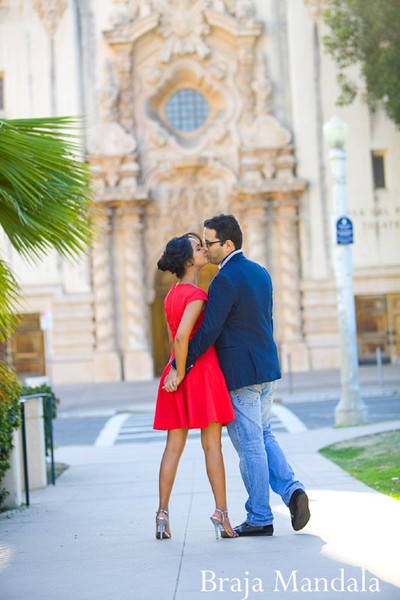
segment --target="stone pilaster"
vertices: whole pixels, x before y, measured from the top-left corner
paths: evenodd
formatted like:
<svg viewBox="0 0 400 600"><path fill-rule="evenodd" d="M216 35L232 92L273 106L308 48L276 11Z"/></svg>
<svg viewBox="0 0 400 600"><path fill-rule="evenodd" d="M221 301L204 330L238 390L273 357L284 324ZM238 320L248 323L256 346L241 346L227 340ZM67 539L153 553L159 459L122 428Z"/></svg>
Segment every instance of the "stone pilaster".
<svg viewBox="0 0 400 600"><path fill-rule="evenodd" d="M92 254L92 276L94 301L95 333L94 381L119 381L121 376L120 362L116 346L115 331L115 312L117 308L114 303L112 254L111 250L112 230L112 217L111 208L101 207L99 211L99 230Z"/></svg>
<svg viewBox="0 0 400 600"><path fill-rule="evenodd" d="M149 314L145 281L145 262L144 217L144 205L140 200L134 204L130 203L121 208L121 220L122 254L119 258L121 275L122 291L121 303L123 335L124 375L126 380L148 379L153 377L153 363L150 346L149 333Z"/></svg>
<svg viewBox="0 0 400 600"><path fill-rule="evenodd" d="M274 295L276 311L279 321L279 336L281 360L283 368L287 371L289 360L294 370L308 370L308 356L303 335L301 296L300 259L300 249L298 225L298 198L294 195L288 194L273 201L275 228L274 245L275 261L275 281L276 291Z"/></svg>
<svg viewBox="0 0 400 600"><path fill-rule="evenodd" d="M240 221L243 226L244 234L244 248L246 256L252 260L260 264L269 270L269 263L267 238L268 234L268 222L266 210L267 206L267 201L262 197L257 195L247 198L243 207L243 211L240 215Z"/></svg>

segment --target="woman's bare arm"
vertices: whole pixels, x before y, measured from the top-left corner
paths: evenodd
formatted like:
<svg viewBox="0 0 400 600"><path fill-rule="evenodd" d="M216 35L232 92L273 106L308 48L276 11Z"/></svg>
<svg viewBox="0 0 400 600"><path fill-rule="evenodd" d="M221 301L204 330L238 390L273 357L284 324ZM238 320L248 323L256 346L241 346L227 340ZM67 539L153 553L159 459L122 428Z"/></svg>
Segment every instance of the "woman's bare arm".
<svg viewBox="0 0 400 600"><path fill-rule="evenodd" d="M197 320L203 309L205 304L205 300L196 300L189 303L186 307L181 319L175 338L174 346L175 350L175 355L177 376L179 383L184 379L186 371L186 360L190 335Z"/></svg>

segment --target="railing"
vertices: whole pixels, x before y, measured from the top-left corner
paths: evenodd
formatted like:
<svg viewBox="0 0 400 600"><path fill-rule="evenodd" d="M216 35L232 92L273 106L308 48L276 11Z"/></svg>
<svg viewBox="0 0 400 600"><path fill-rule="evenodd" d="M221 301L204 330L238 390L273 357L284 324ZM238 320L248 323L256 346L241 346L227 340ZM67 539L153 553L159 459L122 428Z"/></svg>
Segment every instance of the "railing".
<svg viewBox="0 0 400 600"><path fill-rule="evenodd" d="M21 432L22 440L23 462L24 478L26 505L30 506L29 487L28 458L27 453L26 421L25 420L25 404L31 399L43 398L43 417L48 426L48 430L45 426L46 445L44 446L47 447L47 441L49 442L50 449L51 469L51 483L55 486L55 469L54 454L53 431L53 425L54 395L51 393L38 393L20 397L21 417ZM47 440L47 433L49 435L49 439Z"/></svg>

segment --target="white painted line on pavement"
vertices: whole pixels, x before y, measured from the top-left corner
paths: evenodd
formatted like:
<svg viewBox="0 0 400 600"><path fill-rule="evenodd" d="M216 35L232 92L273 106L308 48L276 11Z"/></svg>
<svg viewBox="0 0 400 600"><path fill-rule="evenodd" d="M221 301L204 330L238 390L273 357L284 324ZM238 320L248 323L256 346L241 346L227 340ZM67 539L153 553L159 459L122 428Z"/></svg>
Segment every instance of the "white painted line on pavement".
<svg viewBox="0 0 400 600"><path fill-rule="evenodd" d="M117 438L121 428L124 422L131 416L130 413L121 413L114 416L108 420L103 428L100 432L95 442L94 446L112 446Z"/></svg>
<svg viewBox="0 0 400 600"><path fill-rule="evenodd" d="M291 411L287 408L279 404L274 404L272 407L272 411L289 433L295 433L307 431L307 428L301 420Z"/></svg>

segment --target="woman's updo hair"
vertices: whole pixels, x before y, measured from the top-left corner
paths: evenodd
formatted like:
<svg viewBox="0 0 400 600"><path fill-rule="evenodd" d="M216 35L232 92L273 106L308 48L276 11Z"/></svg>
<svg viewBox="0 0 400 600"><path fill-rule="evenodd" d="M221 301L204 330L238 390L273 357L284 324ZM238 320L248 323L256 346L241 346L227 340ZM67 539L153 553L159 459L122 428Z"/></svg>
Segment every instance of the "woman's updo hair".
<svg viewBox="0 0 400 600"><path fill-rule="evenodd" d="M158 269L162 271L167 271L176 275L178 279L182 278L186 271L187 262L193 258L193 249L190 241L189 234L185 234L185 235L173 238L168 242L161 258L158 260L157 265Z"/></svg>

